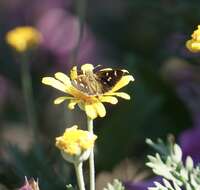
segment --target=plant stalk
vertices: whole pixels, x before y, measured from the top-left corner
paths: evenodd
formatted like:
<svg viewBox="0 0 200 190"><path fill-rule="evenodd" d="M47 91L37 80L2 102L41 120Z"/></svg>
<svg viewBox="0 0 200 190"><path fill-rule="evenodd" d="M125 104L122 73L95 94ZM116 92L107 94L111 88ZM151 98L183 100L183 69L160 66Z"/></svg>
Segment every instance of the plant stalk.
<svg viewBox="0 0 200 190"><path fill-rule="evenodd" d="M95 190L95 171L94 156L94 148L92 148L89 159L89 163L90 177L90 190ZM93 120L91 118L87 117L87 122L88 130L92 135L93 133Z"/></svg>
<svg viewBox="0 0 200 190"><path fill-rule="evenodd" d="M32 82L30 74L29 64L30 64L28 60L28 55L24 55L26 54L22 55L21 56L21 64L20 62L21 68L21 76L22 84L23 94L25 102L26 110L27 114L27 118L29 126L32 128L34 135L35 135L37 124L36 113L35 113L33 97L32 86Z"/></svg>
<svg viewBox="0 0 200 190"><path fill-rule="evenodd" d="M79 189L80 190L85 190L84 178L83 177L82 162L80 163L76 163L74 164L77 178Z"/></svg>

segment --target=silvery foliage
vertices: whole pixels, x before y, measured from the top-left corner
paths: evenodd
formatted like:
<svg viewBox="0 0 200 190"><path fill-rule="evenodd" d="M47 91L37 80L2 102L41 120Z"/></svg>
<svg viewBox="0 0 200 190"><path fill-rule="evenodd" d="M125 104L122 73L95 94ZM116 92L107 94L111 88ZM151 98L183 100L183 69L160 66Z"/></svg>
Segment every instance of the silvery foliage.
<svg viewBox="0 0 200 190"><path fill-rule="evenodd" d="M159 153L156 153L153 157L152 155L148 155L148 160L149 160L146 164L147 166L151 168L154 173L158 175L163 177L163 183L155 182L155 187L150 187L147 189L152 190L200 190L200 165L194 166L193 159L189 156L187 156L185 163L182 160L182 151L179 145L175 144L176 143L169 142L166 144L160 139L159 138L157 143L155 143L149 139L145 141L151 146L156 149Z"/></svg>
<svg viewBox="0 0 200 190"><path fill-rule="evenodd" d="M103 188L103 190L125 190L125 188L122 184L118 179L114 179L112 184L110 183L107 184L107 187Z"/></svg>

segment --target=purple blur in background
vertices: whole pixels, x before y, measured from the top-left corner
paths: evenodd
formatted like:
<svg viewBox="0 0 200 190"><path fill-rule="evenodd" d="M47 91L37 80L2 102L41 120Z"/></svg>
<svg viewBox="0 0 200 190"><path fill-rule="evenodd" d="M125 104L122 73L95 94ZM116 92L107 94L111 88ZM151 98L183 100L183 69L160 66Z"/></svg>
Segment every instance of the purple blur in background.
<svg viewBox="0 0 200 190"><path fill-rule="evenodd" d="M126 189L129 190L147 190L148 187L153 187L154 185L155 180L157 182L161 182L162 177L161 179L161 177L154 177L154 178L138 182L125 182L124 184Z"/></svg>
<svg viewBox="0 0 200 190"><path fill-rule="evenodd" d="M37 23L38 28L43 35L43 40L42 47L49 51L58 58L59 62L63 64L68 64L69 67L70 61L74 48L76 48L78 41L80 28L78 19L72 15L66 12L64 9L59 8L57 9L52 9L43 14L40 18ZM79 62L77 63L93 62L96 54L96 42L94 37L87 27L85 25L83 38L81 41L77 61Z"/></svg>
<svg viewBox="0 0 200 190"><path fill-rule="evenodd" d="M200 137L200 122L199 122L191 129L189 129L185 131L181 134L179 140L180 138L180 144L182 148L183 152L183 158L185 161L186 156L190 155L193 159L195 164L199 163L200 161L200 145L199 141Z"/></svg>

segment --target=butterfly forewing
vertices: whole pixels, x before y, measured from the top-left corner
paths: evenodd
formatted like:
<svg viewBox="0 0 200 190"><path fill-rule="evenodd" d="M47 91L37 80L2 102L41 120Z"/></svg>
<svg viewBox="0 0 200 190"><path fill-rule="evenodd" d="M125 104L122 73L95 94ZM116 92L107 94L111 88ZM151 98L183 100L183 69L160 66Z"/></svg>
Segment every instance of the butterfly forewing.
<svg viewBox="0 0 200 190"><path fill-rule="evenodd" d="M99 82L98 81L95 74L93 73L89 74L77 76L79 77L77 79L72 81L73 86L74 86L79 90L88 95L98 95L103 94L102 87L101 83Z"/></svg>
<svg viewBox="0 0 200 190"><path fill-rule="evenodd" d="M88 86L86 82L87 81L85 81L83 76L79 76L77 79L73 80L72 81L72 85L78 89L79 90L85 93L89 92L88 91Z"/></svg>
<svg viewBox="0 0 200 190"><path fill-rule="evenodd" d="M121 79L124 74L124 71L117 69L115 70L107 70L99 71L96 73L94 74L96 74L99 81L102 85L103 91L102 89L103 93L104 93L112 89L116 84Z"/></svg>

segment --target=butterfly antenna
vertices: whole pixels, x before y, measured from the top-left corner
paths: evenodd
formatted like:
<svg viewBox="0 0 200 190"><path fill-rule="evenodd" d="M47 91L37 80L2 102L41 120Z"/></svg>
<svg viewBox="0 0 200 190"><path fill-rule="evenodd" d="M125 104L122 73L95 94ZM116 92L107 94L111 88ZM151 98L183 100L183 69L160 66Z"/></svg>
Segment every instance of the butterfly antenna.
<svg viewBox="0 0 200 190"><path fill-rule="evenodd" d="M95 69L103 66L99 64L100 65L95 66L94 69Z"/></svg>

